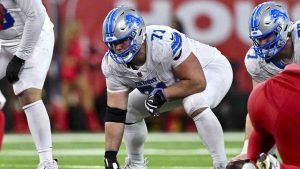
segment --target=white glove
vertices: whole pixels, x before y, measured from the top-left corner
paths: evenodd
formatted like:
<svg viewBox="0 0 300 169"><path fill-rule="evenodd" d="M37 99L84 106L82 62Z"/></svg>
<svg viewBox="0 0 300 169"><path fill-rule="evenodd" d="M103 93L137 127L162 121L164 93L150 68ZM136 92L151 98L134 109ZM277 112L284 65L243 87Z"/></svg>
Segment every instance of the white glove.
<svg viewBox="0 0 300 169"><path fill-rule="evenodd" d="M269 154L261 153L258 158L256 164L258 168L259 169L280 169L280 164L279 162L273 155Z"/></svg>
<svg viewBox="0 0 300 169"><path fill-rule="evenodd" d="M4 106L6 101L6 99L0 90L0 109L1 111Z"/></svg>

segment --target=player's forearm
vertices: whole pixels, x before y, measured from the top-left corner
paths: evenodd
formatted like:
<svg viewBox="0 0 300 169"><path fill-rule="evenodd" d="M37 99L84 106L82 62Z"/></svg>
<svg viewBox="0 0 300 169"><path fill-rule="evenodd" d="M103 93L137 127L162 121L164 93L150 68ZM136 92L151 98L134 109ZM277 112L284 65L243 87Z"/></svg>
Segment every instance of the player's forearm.
<svg viewBox="0 0 300 169"><path fill-rule="evenodd" d="M195 82L191 80L180 80L173 85L169 87L164 90L164 93L168 101L170 101L186 97L193 94L201 92L205 89L206 85L206 83L204 82Z"/></svg>
<svg viewBox="0 0 300 169"><path fill-rule="evenodd" d="M108 151L118 151L121 143L124 131L124 123L109 122L105 122L105 150Z"/></svg>
<svg viewBox="0 0 300 169"><path fill-rule="evenodd" d="M248 141L250 137L251 133L253 130L252 122L251 121L249 116L249 112L246 117L245 128L245 135L244 144L242 150L240 154L247 154L248 146Z"/></svg>
<svg viewBox="0 0 300 169"><path fill-rule="evenodd" d="M251 120L250 121L249 112L246 117L245 132L245 140L250 138L251 133L253 130L253 128Z"/></svg>

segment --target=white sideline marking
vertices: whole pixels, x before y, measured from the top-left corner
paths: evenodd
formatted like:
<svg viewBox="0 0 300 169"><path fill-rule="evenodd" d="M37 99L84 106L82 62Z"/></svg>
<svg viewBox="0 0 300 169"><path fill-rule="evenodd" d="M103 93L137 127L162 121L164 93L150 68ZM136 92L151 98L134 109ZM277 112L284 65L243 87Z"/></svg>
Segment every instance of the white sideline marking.
<svg viewBox="0 0 300 169"><path fill-rule="evenodd" d="M145 149L145 155L154 155L167 156L174 155L178 156L197 155L210 155L208 151L205 149L154 149ZM55 149L53 152L54 156L101 156L103 155L105 150L103 149L98 149L92 148L94 149ZM34 150L5 150L5 149L1 151L0 156L36 156L36 151ZM230 149L226 149L226 154L231 155L238 154L241 150L241 148L228 148ZM124 148L119 151L119 155L126 155L126 152Z"/></svg>
<svg viewBox="0 0 300 169"><path fill-rule="evenodd" d="M195 133L149 133L148 137L147 138L147 142L168 142L172 141L181 142L199 142L200 140L199 136ZM52 136L53 142L97 142L101 143L104 142L104 134L102 133L93 134L89 133L69 133L67 134L53 134ZM5 134L4 139L4 144L7 143L32 143L32 138L30 134ZM244 133L242 132L226 132L224 133L225 141L228 142L242 142L244 137Z"/></svg>
<svg viewBox="0 0 300 169"><path fill-rule="evenodd" d="M104 169L104 167L102 166L95 165L91 166L81 165L59 165L59 167L67 169ZM206 167L192 166L186 167L188 166L171 166L169 167L163 166L159 167L154 167L157 169L183 169L181 168L188 169L211 169L211 167ZM9 167L28 168L34 168L37 166L33 165L24 165L18 164L14 165L10 164L0 164L1 169L3 167L7 168Z"/></svg>

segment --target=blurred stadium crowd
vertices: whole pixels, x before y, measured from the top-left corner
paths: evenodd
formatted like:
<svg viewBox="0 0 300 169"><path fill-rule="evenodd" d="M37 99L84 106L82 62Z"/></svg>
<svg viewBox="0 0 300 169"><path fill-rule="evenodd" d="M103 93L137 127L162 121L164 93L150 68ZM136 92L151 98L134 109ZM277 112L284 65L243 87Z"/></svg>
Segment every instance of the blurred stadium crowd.
<svg viewBox="0 0 300 169"><path fill-rule="evenodd" d="M242 0L220 0L216 1L202 0L196 1L174 0L143 0L143 2L136 0L123 1L99 0L43 0L55 28L56 41L53 58L44 89L45 104L50 113L50 117L53 130L57 132L78 131L84 131L99 132L103 131L103 117L106 107L106 101L105 80L100 68L102 58L107 49L101 40L101 32L102 23L106 13L115 6L125 3L134 6L141 11L147 24L165 24L175 28L200 41L218 47L224 55L228 56L234 71L234 82L229 92L223 101L215 110L224 130L243 130L245 121L247 100L252 84L244 65L244 56L251 44L248 38L248 31L247 24L250 13L254 5L262 1L256 0L252 1ZM13 94L12 89L8 84L6 79L1 79L0 87L8 101L4 109L6 116L6 131L15 132L28 132L28 128L25 115ZM164 116L146 119L150 130L172 132L191 131L195 130L192 120L185 115L183 108L178 108ZM289 0L287 6L294 7L290 10L292 18L300 18L300 2Z"/></svg>

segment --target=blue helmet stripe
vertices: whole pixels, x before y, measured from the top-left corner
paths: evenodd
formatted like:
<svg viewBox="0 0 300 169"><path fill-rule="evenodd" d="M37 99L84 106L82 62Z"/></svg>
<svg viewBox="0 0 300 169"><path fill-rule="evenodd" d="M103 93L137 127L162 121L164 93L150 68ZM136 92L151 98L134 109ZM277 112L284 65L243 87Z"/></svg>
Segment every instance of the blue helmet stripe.
<svg viewBox="0 0 300 169"><path fill-rule="evenodd" d="M251 28L257 27L259 24L259 20L258 19L259 13L260 13L263 6L264 5L260 5L256 8L255 9L252 14L251 19Z"/></svg>
<svg viewBox="0 0 300 169"><path fill-rule="evenodd" d="M116 8L112 10L109 14L107 18L106 29L106 33L112 33L114 25L114 20L117 12L119 8Z"/></svg>

